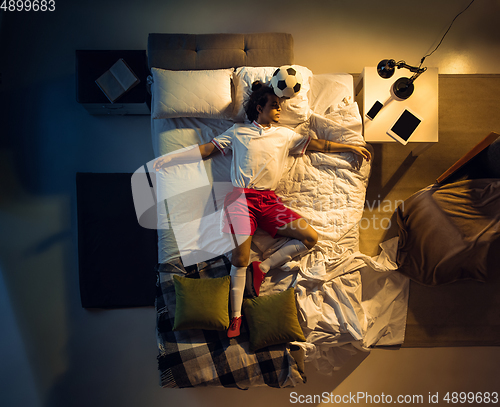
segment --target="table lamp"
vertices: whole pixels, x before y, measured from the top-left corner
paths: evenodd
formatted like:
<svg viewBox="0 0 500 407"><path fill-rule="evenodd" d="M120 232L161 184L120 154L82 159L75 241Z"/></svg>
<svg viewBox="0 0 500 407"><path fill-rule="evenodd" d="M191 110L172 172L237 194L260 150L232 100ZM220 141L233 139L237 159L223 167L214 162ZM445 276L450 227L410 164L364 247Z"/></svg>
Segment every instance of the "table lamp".
<svg viewBox="0 0 500 407"><path fill-rule="evenodd" d="M406 68L415 74L411 78L403 77L395 81L392 87L393 93L400 99L406 99L410 97L414 91L414 87L413 83L421 74L428 69L425 67L414 67L407 64L403 61L396 62L394 59L383 59L377 66L377 72L381 77L386 79L392 77L395 71L395 68Z"/></svg>
<svg viewBox="0 0 500 407"><path fill-rule="evenodd" d="M457 14L442 37L440 42L432 52L424 56L422 59L419 67L414 67L406 64L405 61L401 61L397 62L392 59L385 59L379 62L377 69L378 74L383 78L390 78L394 73L396 66L398 69L403 68L408 69L415 74L410 78L402 77L395 81L392 88L394 95L399 98L404 100L410 97L414 91L414 87L413 83L421 74L427 70L427 67L421 68L421 67L425 59L436 51L443 41L456 19L470 7L475 0L472 0L464 10Z"/></svg>

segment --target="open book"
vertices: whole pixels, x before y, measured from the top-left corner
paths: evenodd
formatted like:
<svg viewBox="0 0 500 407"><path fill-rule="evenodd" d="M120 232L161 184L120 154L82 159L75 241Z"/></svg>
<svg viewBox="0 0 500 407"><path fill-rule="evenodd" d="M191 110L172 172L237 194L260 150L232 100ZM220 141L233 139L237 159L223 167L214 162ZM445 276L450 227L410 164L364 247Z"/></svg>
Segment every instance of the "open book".
<svg viewBox="0 0 500 407"><path fill-rule="evenodd" d="M122 58L121 58L107 71L98 78L95 82L100 88L111 102L112 104L121 96L138 84L140 80Z"/></svg>

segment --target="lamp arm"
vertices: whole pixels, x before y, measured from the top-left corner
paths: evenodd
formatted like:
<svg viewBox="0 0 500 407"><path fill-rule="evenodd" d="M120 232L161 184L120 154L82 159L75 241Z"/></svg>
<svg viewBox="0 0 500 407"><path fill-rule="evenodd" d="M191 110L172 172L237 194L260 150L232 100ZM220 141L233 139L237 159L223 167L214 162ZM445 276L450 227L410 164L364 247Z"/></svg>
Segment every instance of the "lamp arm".
<svg viewBox="0 0 500 407"><path fill-rule="evenodd" d="M410 83L412 83L423 73L427 70L427 67L423 67L425 68L416 68L419 70L415 71L411 71L416 73L410 78Z"/></svg>
<svg viewBox="0 0 500 407"><path fill-rule="evenodd" d="M423 73L428 69L426 67L422 68L423 58L419 67L409 66L405 61L401 60L397 62L393 59L385 59L380 61L377 67L377 71L379 75L383 78L390 78L394 73L395 68L401 69L402 68L408 69L414 75L410 78L401 78L396 81L395 84L398 83L398 88L400 91L404 88L405 90L409 89L415 80ZM412 93L410 92L405 98L409 97Z"/></svg>
<svg viewBox="0 0 500 407"><path fill-rule="evenodd" d="M414 82L419 76L427 70L427 67L423 67L425 68L411 66L405 63L405 61L400 61L395 64L395 65L398 69L403 68L405 68L414 73L414 74L409 80L408 84L410 84Z"/></svg>
<svg viewBox="0 0 500 407"><path fill-rule="evenodd" d="M405 63L405 61L400 61L396 63L396 65L398 69L403 68L405 68L411 71L412 72L417 73L417 77L427 69L426 67L423 68L411 66Z"/></svg>

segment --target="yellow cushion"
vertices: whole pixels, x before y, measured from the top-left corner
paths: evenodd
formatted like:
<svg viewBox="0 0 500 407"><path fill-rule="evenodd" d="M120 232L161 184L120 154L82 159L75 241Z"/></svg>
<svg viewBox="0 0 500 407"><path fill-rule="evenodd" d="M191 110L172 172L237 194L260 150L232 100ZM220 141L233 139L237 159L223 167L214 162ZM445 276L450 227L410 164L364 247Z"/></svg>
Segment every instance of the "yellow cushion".
<svg viewBox="0 0 500 407"><path fill-rule="evenodd" d="M228 310L230 283L230 275L219 278L196 279L183 277L173 275L176 297L176 306L173 331L192 329L219 330L227 330L229 326L229 315Z"/></svg>
<svg viewBox="0 0 500 407"><path fill-rule="evenodd" d="M243 303L243 312L249 328L250 350L255 351L268 346L294 341L306 341L298 320L294 292L294 288L290 288L282 292L266 296L245 299Z"/></svg>

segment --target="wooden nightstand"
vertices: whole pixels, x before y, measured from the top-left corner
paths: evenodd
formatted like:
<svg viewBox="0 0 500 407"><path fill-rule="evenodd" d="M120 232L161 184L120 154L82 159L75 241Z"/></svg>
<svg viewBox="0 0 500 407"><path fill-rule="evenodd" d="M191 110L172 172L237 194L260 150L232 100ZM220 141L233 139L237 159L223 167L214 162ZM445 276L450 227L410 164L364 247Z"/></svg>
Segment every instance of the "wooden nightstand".
<svg viewBox="0 0 500 407"><path fill-rule="evenodd" d="M147 90L146 83L146 79L149 74L147 63L146 50L76 50L76 96L77 102L82 104L91 115L150 115L151 98ZM112 104L94 81L112 66L119 58L123 58L130 67L139 78L141 82L125 94L119 98Z"/></svg>
<svg viewBox="0 0 500 407"><path fill-rule="evenodd" d="M392 96L390 90L394 82L401 77L409 77L413 74L405 69L398 69L390 79L384 79L379 76L375 67L365 67L356 84L356 95L363 89L363 133L365 140L370 143L397 142L386 133L406 107L424 119L408 142L417 143L412 152L414 156L418 155L438 141L438 68L430 68L415 80L415 91L407 100L398 100ZM368 119L365 115L373 105L377 99L385 105L373 120Z"/></svg>

